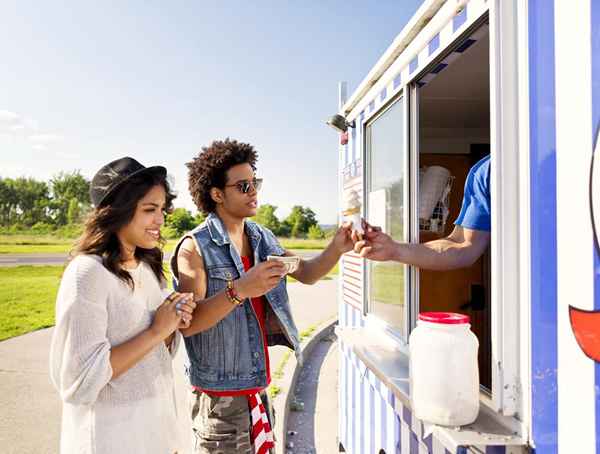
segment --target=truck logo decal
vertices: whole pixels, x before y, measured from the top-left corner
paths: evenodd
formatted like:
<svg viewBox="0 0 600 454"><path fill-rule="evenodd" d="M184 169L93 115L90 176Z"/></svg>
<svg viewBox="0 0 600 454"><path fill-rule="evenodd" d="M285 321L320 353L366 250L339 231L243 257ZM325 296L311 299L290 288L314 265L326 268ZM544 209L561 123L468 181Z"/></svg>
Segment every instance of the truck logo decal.
<svg viewBox="0 0 600 454"><path fill-rule="evenodd" d="M569 305L569 311L571 326L576 339L581 349L588 357L597 362L600 362L600 310L583 310ZM589 193L590 209L595 251L596 254L600 255L600 244L599 240L600 228L600 151L599 146L600 124L596 126L595 143L591 161L589 183ZM594 270L595 274L599 270Z"/></svg>

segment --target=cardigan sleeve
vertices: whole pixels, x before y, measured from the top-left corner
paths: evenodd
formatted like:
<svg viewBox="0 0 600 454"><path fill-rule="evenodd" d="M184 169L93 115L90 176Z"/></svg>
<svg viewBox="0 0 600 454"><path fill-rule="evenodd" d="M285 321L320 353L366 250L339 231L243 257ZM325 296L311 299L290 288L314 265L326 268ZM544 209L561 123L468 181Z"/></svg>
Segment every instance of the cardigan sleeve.
<svg viewBox="0 0 600 454"><path fill-rule="evenodd" d="M56 324L51 342L50 355L50 373L52 382L59 392L63 401L75 404L91 404L95 402L103 388L110 382L113 373L110 361L111 346L107 337L107 328L108 314L107 310L108 292L106 285L106 274L102 264L93 258L84 256L75 258L66 269L58 293L56 307Z"/></svg>

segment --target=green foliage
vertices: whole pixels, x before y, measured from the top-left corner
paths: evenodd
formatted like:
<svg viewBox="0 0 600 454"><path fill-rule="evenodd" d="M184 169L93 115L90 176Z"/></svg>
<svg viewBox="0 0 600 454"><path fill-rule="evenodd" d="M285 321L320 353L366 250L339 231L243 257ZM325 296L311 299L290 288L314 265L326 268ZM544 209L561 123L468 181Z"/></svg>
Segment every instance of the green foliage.
<svg viewBox="0 0 600 454"><path fill-rule="evenodd" d="M315 213L310 208L297 205L292 208L291 212L283 222L289 227L291 237L298 238L306 237L311 226L318 224Z"/></svg>
<svg viewBox="0 0 600 454"><path fill-rule="evenodd" d="M196 226L196 220L188 210L184 208L177 208L165 218L165 225L163 228L163 234L168 238L174 238L179 237L191 230Z"/></svg>
<svg viewBox="0 0 600 454"><path fill-rule="evenodd" d="M15 179L8 178L0 179L0 224L5 225L21 224L28 227L47 220L47 216L49 201L49 192L48 185L44 182L37 181L32 178L19 177Z"/></svg>
<svg viewBox="0 0 600 454"><path fill-rule="evenodd" d="M68 224L63 226L58 227L54 232L57 237L63 239L75 239L79 237L83 232L83 224Z"/></svg>
<svg viewBox="0 0 600 454"><path fill-rule="evenodd" d="M72 198L69 202L67 214L67 218L68 224L74 224L80 221L81 219L82 210L81 206L79 202L76 198Z"/></svg>
<svg viewBox="0 0 600 454"><path fill-rule="evenodd" d="M251 219L261 225L262 225L272 231L275 235L279 235L280 226L280 222L275 214L277 207L269 204L264 204L259 207L256 215Z"/></svg>
<svg viewBox="0 0 600 454"><path fill-rule="evenodd" d="M55 231L55 226L51 224L43 222L38 222L31 227L31 232L32 232L38 235L46 235L51 233Z"/></svg>
<svg viewBox="0 0 600 454"><path fill-rule="evenodd" d="M195 225L197 226L203 223L206 218L206 216L204 213L200 212L198 212L194 218Z"/></svg>
<svg viewBox="0 0 600 454"><path fill-rule="evenodd" d="M52 197L49 205L50 209L50 214L55 224L59 226L74 222L74 219L69 219L69 209L78 218L90 208L91 204L89 196L90 182L77 171L69 173L65 172L61 172L53 177L50 181L50 185Z"/></svg>
<svg viewBox="0 0 600 454"><path fill-rule="evenodd" d="M325 238L325 234L321 227L317 225L312 225L309 227L308 234L308 238L311 239L320 239Z"/></svg>

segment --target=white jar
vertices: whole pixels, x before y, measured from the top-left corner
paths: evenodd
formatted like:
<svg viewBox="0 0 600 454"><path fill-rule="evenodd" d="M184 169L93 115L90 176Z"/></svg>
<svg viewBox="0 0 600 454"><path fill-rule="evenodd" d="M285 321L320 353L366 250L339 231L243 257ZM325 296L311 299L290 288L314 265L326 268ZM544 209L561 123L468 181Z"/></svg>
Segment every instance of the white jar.
<svg viewBox="0 0 600 454"><path fill-rule="evenodd" d="M409 339L410 361L410 392L413 412L418 419L431 423L448 426L460 426L472 423L477 417L479 409L479 375L477 357L479 343L477 337L471 332L468 315L442 312L426 312L419 315L417 326L412 332Z"/></svg>

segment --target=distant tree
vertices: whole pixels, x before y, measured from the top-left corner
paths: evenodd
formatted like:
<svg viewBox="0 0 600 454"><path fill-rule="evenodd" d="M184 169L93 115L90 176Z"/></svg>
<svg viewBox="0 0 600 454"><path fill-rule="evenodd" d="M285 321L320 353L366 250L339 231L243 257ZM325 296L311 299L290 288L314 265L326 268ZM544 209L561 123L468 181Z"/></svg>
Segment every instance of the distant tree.
<svg viewBox="0 0 600 454"><path fill-rule="evenodd" d="M274 232L276 236L283 237L290 237L291 235L292 227L285 219L284 221L280 223L279 228L276 233Z"/></svg>
<svg viewBox="0 0 600 454"><path fill-rule="evenodd" d="M321 228L320 226L316 225L311 225L308 231L308 238L311 239L320 239L325 238L325 233Z"/></svg>
<svg viewBox="0 0 600 454"><path fill-rule="evenodd" d="M75 199L78 205L80 214L88 210L91 204L89 196L90 182L77 171L69 173L65 172L61 172L53 177L50 181L51 196L50 211L53 220L56 225L66 225L69 221L68 216L69 208L73 199Z"/></svg>
<svg viewBox="0 0 600 454"><path fill-rule="evenodd" d="M292 211L284 221L290 228L290 233L292 237L303 237L307 235L310 227L318 224L315 213L308 207L305 208L297 204L296 206L292 207Z"/></svg>
<svg viewBox="0 0 600 454"><path fill-rule="evenodd" d="M39 222L43 222L47 220L47 210L49 202L48 185L44 182L38 181L32 178L21 177L14 179L0 179L0 220L3 225L12 225L17 224L29 227Z"/></svg>
<svg viewBox="0 0 600 454"><path fill-rule="evenodd" d="M16 222L16 212L18 205L18 199L13 180L9 178L0 178L0 224L7 226Z"/></svg>
<svg viewBox="0 0 600 454"><path fill-rule="evenodd" d="M194 221L196 226L202 224L206 218L206 216L204 213L200 212L198 212L194 218Z"/></svg>
<svg viewBox="0 0 600 454"><path fill-rule="evenodd" d="M81 221L81 217L82 210L81 205L76 198L71 198L68 208L67 214L67 218L68 224L75 224Z"/></svg>
<svg viewBox="0 0 600 454"><path fill-rule="evenodd" d="M271 230L275 235L279 235L280 226L280 222L275 214L277 207L269 204L264 204L259 207L256 215L252 219L256 222Z"/></svg>
<svg viewBox="0 0 600 454"><path fill-rule="evenodd" d="M184 208L175 208L173 212L166 217L165 222L165 226L171 229L177 236L181 236L187 232L193 229L196 225L196 220L188 210Z"/></svg>

